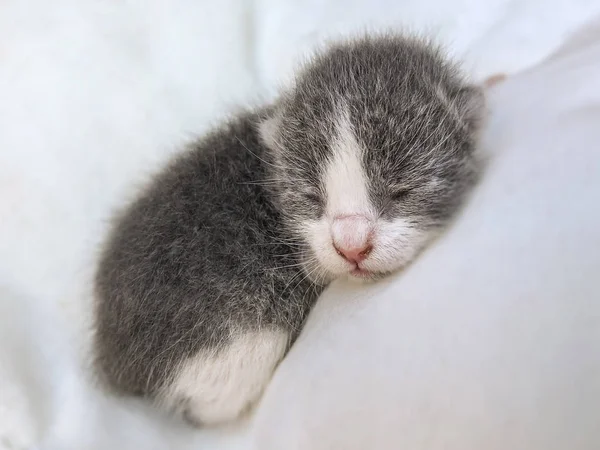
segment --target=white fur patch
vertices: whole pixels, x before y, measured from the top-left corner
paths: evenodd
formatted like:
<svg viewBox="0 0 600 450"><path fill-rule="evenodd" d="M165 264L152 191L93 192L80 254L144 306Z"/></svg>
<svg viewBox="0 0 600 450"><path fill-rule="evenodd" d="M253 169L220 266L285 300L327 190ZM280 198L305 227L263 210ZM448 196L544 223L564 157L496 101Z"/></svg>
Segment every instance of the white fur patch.
<svg viewBox="0 0 600 450"><path fill-rule="evenodd" d="M373 250L368 257L361 265L363 269L373 272L391 272L400 269L414 259L417 254L431 237L431 233L422 230L416 227L404 218L397 218L392 220L378 220L372 242Z"/></svg>
<svg viewBox="0 0 600 450"><path fill-rule="evenodd" d="M180 365L176 378L162 394L161 401L169 408L176 409L181 400L186 402L186 414L191 420L200 424L212 425L232 421L244 413L256 403L269 381L277 365L283 357L288 343L288 334L282 330L266 330L259 332L246 332L235 338L228 346L217 353L213 352L201 353L186 360Z"/></svg>
<svg viewBox="0 0 600 450"><path fill-rule="evenodd" d="M347 112L346 112L337 119L337 135L331 146L332 155L325 172L325 190L327 194L326 215L332 219L337 216L360 215L370 218L375 214L369 200L367 179L362 166L363 149L356 139Z"/></svg>
<svg viewBox="0 0 600 450"><path fill-rule="evenodd" d="M265 145L274 151L279 149L279 132L278 132L281 120L280 114L276 114L276 115L267 119L260 123L259 128L259 135Z"/></svg>

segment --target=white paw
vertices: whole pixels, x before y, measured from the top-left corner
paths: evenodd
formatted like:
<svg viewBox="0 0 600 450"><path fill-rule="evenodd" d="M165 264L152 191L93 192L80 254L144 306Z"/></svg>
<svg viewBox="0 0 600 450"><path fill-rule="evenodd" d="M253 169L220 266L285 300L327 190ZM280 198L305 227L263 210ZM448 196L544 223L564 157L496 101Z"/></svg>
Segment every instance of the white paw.
<svg viewBox="0 0 600 450"><path fill-rule="evenodd" d="M243 415L257 402L269 381L277 365L284 356L288 341L288 334L282 330L267 330L259 332L247 332L236 337L229 345L218 352L201 353L184 361L180 366L174 381L166 388L161 396L161 401L171 408L178 404L183 405L183 415L191 422L197 425L210 426L232 421Z"/></svg>

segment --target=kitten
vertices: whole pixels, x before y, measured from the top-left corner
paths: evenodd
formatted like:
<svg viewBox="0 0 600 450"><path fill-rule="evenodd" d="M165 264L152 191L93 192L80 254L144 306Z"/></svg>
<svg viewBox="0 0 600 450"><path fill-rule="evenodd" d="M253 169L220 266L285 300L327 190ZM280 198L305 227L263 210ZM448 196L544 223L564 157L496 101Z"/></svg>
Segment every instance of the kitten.
<svg viewBox="0 0 600 450"><path fill-rule="evenodd" d="M108 385L121 393L148 397L162 407L182 413L195 424L215 425L238 418L259 399L274 370L298 334L311 307L328 282L336 278L375 279L405 267L452 217L479 174L474 145L483 109L483 94L479 88L469 85L453 63L431 44L412 37L386 35L341 42L316 55L298 74L293 84L273 105L240 114L181 153L117 219L99 261L96 279L95 346L96 367Z"/></svg>

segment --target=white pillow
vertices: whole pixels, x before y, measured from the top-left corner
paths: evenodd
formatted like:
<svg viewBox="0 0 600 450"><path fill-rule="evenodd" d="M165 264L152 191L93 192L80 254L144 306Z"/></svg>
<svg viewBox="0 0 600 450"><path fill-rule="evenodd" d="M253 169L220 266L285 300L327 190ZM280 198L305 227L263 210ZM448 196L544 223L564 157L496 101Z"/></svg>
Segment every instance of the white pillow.
<svg viewBox="0 0 600 450"><path fill-rule="evenodd" d="M453 227L408 270L387 282L365 287L336 283L326 292L312 314L301 337L279 369L256 414L253 429L254 447L263 450L323 449L490 450L600 450L600 21L542 64L495 87L490 96L491 117L482 145L492 156L486 175Z"/></svg>

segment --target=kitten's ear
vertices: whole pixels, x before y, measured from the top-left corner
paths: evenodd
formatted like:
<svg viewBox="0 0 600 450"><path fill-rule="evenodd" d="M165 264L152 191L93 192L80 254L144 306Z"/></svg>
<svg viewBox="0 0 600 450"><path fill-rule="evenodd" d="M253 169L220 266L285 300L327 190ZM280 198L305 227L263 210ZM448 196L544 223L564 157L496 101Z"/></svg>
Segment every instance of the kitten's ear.
<svg viewBox="0 0 600 450"><path fill-rule="evenodd" d="M478 86L468 86L460 89L454 94L453 98L461 119L470 132L475 133L479 131L486 114L486 104L484 90Z"/></svg>
<svg viewBox="0 0 600 450"><path fill-rule="evenodd" d="M259 135L261 140L267 147L273 151L278 151L280 147L280 127L282 119L281 112L274 110L260 122L258 128Z"/></svg>

